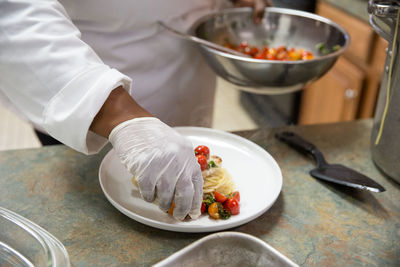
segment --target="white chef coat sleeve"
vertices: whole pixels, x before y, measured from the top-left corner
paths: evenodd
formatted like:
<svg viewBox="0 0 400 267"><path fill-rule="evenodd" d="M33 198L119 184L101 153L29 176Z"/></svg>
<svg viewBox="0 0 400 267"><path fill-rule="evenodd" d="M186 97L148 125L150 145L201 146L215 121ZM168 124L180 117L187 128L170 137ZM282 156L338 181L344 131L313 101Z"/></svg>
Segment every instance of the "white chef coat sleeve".
<svg viewBox="0 0 400 267"><path fill-rule="evenodd" d="M17 0L13 1L0 1L0 89L33 123L46 130L49 134L63 143L81 152L88 154L96 153L107 143L107 139L97 135L89 130L91 122L100 109L112 90L121 85L130 92L131 84L130 78L104 64L92 49L81 40L79 31L74 25L60 3L54 0Z"/></svg>

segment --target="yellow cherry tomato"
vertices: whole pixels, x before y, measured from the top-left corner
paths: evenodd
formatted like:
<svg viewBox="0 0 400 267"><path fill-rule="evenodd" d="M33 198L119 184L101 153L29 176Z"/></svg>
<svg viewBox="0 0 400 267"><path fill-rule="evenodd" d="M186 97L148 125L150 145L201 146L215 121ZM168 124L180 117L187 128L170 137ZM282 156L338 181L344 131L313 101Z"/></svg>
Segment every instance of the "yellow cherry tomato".
<svg viewBox="0 0 400 267"><path fill-rule="evenodd" d="M215 202L211 204L208 208L208 212L210 216L214 219L219 219L220 217L219 211L218 202Z"/></svg>

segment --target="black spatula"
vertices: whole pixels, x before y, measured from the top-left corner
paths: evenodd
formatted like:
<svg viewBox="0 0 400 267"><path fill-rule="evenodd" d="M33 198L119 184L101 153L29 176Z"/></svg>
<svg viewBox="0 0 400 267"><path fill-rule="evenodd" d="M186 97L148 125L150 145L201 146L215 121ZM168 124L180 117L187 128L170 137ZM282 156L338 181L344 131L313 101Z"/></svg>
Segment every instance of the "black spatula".
<svg viewBox="0 0 400 267"><path fill-rule="evenodd" d="M335 183L352 187L365 190L369 190L375 192L382 192L386 190L383 187L370 178L354 170L339 164L328 164L323 155L316 146L304 140L304 139L292 132L282 132L275 135L280 140L288 144L297 150L303 153L312 155L317 163L317 168L310 171L312 177Z"/></svg>

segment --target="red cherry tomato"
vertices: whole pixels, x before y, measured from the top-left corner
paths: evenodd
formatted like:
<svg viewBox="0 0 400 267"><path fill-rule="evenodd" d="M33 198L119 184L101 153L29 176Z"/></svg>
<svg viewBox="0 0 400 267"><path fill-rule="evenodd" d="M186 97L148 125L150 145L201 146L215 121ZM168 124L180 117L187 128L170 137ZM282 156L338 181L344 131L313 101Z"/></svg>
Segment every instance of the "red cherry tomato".
<svg viewBox="0 0 400 267"><path fill-rule="evenodd" d="M235 191L233 192L230 194L229 194L228 198L232 198L238 200L236 201L240 202L240 195L239 191Z"/></svg>
<svg viewBox="0 0 400 267"><path fill-rule="evenodd" d="M259 51L258 47L253 46L253 47L250 48L250 54L254 57Z"/></svg>
<svg viewBox="0 0 400 267"><path fill-rule="evenodd" d="M276 48L277 52L278 53L279 53L283 51L285 51L283 52L287 51L286 47L284 46L279 46Z"/></svg>
<svg viewBox="0 0 400 267"><path fill-rule="evenodd" d="M205 170L206 168L207 170L207 158L203 155L196 155L197 160L201 168L201 171Z"/></svg>
<svg viewBox="0 0 400 267"><path fill-rule="evenodd" d="M206 210L206 205L203 201L201 207L201 213L204 213Z"/></svg>
<svg viewBox="0 0 400 267"><path fill-rule="evenodd" d="M228 198L224 195L221 193L217 191L215 191L214 194L214 196L217 202L224 203Z"/></svg>
<svg viewBox="0 0 400 267"><path fill-rule="evenodd" d="M194 151L195 151L195 155L203 155L207 158L209 158L210 151L208 147L203 145L200 145L196 147Z"/></svg>
<svg viewBox="0 0 400 267"><path fill-rule="evenodd" d="M261 52L257 54L253 57L256 59L266 59L266 53L265 52Z"/></svg>
<svg viewBox="0 0 400 267"><path fill-rule="evenodd" d="M243 49L247 47L248 45L249 44L245 41L244 41L240 43L239 47Z"/></svg>
<svg viewBox="0 0 400 267"><path fill-rule="evenodd" d="M231 199L226 200L223 205L225 209L229 210L231 214L231 215L235 215L239 214L240 210L239 202L235 199L233 198L229 198Z"/></svg>

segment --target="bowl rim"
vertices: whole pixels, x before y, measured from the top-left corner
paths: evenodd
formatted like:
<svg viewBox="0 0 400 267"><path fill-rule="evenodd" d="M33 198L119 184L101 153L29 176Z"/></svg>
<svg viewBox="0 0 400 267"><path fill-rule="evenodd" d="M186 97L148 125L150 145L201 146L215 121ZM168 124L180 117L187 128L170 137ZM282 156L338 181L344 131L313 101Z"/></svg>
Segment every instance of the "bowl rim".
<svg viewBox="0 0 400 267"><path fill-rule="evenodd" d="M63 266L67 267L71 266L69 256L67 251L63 244L54 236L50 233L35 223L24 217L12 211L7 209L0 206L0 217L5 220L14 225L28 234L40 244L45 253L45 257L47 258L46 267L50 267Z"/></svg>
<svg viewBox="0 0 400 267"><path fill-rule="evenodd" d="M314 58L315 59L303 60L288 61L276 60L257 59L246 57L242 57L228 53L220 51L210 47L204 46L206 45L199 44L202 48L207 50L215 54L225 57L241 61L254 63L289 64L287 65L296 64L307 64L324 60L337 57L341 55L348 48L350 44L351 38L347 31L342 27L336 23L329 19L309 12L286 8L268 7L264 9L266 13L277 13L296 16L303 17L316 20L334 27L338 29L343 35L345 40L345 44L338 50L332 53ZM228 13L241 13L245 12L249 13L252 12L252 8L248 7L244 7L240 8L230 8L219 11L213 12L205 15L197 19L192 25L188 32L194 36L199 37L195 34L195 30L203 23L211 18Z"/></svg>

